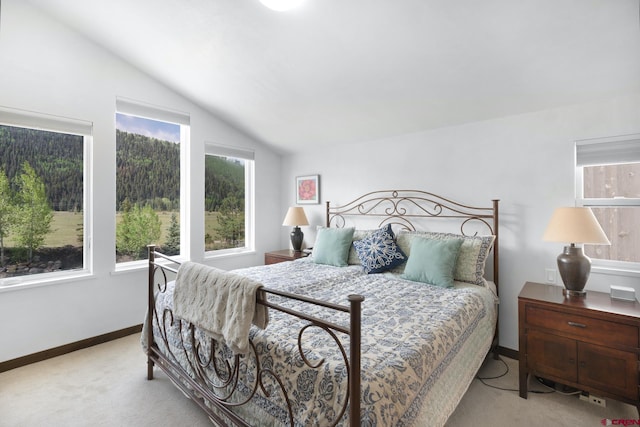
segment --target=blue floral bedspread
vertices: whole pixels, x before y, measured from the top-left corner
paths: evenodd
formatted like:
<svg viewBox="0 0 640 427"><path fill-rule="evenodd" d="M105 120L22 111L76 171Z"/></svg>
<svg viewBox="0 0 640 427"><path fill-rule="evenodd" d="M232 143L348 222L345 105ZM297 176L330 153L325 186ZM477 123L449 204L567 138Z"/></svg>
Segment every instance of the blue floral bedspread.
<svg viewBox="0 0 640 427"><path fill-rule="evenodd" d="M366 426L410 426L415 424L429 399L429 392L447 369L449 364L486 316L493 315L493 296L488 289L471 285L446 289L405 280L390 274L365 274L360 266L338 267L315 264L306 258L297 261L235 270L234 272L261 282L264 286L348 306L347 295L363 294L361 359L362 369L361 425ZM311 362L325 360L319 369L313 369L304 363L298 351L298 333L302 324L296 319L270 309L270 323L265 331L252 327L251 336L261 366L277 373L289 395L295 418L294 424L301 426L325 426L335 422L340 409L335 402L344 401L347 373L339 351L329 336L318 328L309 328L301 338L303 355ZM253 399L251 412L243 411L242 416L258 425L288 425L284 400L268 401L260 391ZM187 372L194 372L193 363L178 349L186 334L184 326L181 335L175 324L168 334L169 349L162 343L159 326L154 324L154 333L162 351L170 351ZM321 307L295 304L304 313L342 325L348 325L348 314L331 312ZM168 287L156 300L157 313L172 307L172 288ZM255 380L250 372L255 362L245 361L240 370L241 376L249 383ZM269 295L269 302L280 302L279 296ZM346 342L345 347L348 355L348 337L337 335ZM337 425L347 425L348 421L343 417ZM205 342L200 351L209 350ZM248 393L252 386L248 385L243 390ZM265 386L268 391L278 387Z"/></svg>

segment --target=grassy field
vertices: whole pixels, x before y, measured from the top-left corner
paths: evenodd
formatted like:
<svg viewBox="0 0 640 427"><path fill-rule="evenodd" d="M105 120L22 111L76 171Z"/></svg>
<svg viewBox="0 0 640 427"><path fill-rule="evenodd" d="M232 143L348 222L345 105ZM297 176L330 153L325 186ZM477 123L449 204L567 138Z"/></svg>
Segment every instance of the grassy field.
<svg viewBox="0 0 640 427"><path fill-rule="evenodd" d="M53 232L46 237L44 247L60 247L69 245L76 246L80 245L79 237L82 233L83 214L71 212L54 212L52 227ZM216 238L217 236L215 229L217 225L217 213L206 212L205 217L205 232ZM161 245L165 242L171 219L171 212L160 212L158 213L162 226L161 225L162 232L160 242L155 242ZM4 245L9 248L14 246L14 239L10 236L5 238ZM116 220L119 223L121 215L117 213Z"/></svg>
<svg viewBox="0 0 640 427"><path fill-rule="evenodd" d="M83 214L71 212L54 212L51 229L53 230L50 234L46 236L44 246L47 247L60 247L68 245L75 246L81 245L78 239L82 232ZM15 243L13 236L9 235L4 241L5 247L13 247Z"/></svg>

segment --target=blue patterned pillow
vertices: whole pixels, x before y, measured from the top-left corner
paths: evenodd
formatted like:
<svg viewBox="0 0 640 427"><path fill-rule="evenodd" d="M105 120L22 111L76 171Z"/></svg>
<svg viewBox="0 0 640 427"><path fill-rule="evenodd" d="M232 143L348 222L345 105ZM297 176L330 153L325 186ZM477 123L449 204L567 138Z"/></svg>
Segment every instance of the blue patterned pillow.
<svg viewBox="0 0 640 427"><path fill-rule="evenodd" d="M406 260L406 256L394 242L394 234L389 223L384 227L375 231L361 240L357 240L353 242L354 246L365 272L369 273L378 273L386 271L400 265Z"/></svg>

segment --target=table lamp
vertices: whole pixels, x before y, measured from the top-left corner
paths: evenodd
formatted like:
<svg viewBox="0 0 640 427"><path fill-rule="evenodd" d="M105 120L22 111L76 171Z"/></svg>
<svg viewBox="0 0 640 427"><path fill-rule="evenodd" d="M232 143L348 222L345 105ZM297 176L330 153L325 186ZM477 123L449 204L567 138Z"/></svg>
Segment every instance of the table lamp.
<svg viewBox="0 0 640 427"><path fill-rule="evenodd" d="M308 221L303 208L301 207L289 207L289 208L283 222L282 226L295 226L291 234L291 241L294 251L299 252L300 253L304 235L299 226L304 225L309 225Z"/></svg>
<svg viewBox="0 0 640 427"><path fill-rule="evenodd" d="M565 246L563 252L557 258L558 270L565 287L565 295L574 296L585 296L584 287L591 271L591 260L584 255L582 247L577 247L576 244L601 244L610 245L609 241L590 208L586 207L563 207L556 209L543 236L544 241L569 243L571 246Z"/></svg>

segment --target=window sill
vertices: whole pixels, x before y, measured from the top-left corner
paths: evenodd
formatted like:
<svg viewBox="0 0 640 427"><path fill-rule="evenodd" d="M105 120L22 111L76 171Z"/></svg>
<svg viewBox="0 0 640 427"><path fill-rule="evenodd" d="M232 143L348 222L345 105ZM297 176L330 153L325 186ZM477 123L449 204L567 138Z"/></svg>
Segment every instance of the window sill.
<svg viewBox="0 0 640 427"><path fill-rule="evenodd" d="M224 249L215 251L211 251L205 252L204 260L208 260L240 256L255 255L256 251L253 249L243 248L238 249Z"/></svg>
<svg viewBox="0 0 640 427"><path fill-rule="evenodd" d="M616 268L600 266L593 266L592 264L591 273L594 274L613 275L618 276L631 277L636 278L640 278L640 271L636 270Z"/></svg>
<svg viewBox="0 0 640 427"><path fill-rule="evenodd" d="M228 258L242 256L255 255L256 251L252 249L240 248L242 249L227 249L205 252L204 261L224 258ZM145 270L148 268L148 260L140 260L117 264L115 270L111 272L112 276ZM185 258L180 256L173 256L172 259L181 262L189 261Z"/></svg>
<svg viewBox="0 0 640 427"><path fill-rule="evenodd" d="M134 261L118 264L116 265L116 269L110 273L113 276L146 270L148 269L149 264L147 259L142 260ZM177 255L175 256L171 256L172 259L182 263L183 262L187 261L187 259L181 256ZM167 260L160 258L156 258L157 263L163 264L164 263L171 264L171 262Z"/></svg>
<svg viewBox="0 0 640 427"><path fill-rule="evenodd" d="M113 277L113 275L125 274L131 272L147 269L148 267L148 260L141 260L137 261L133 261L125 263L120 264L116 264L115 270L110 273Z"/></svg>
<svg viewBox="0 0 640 427"><path fill-rule="evenodd" d="M95 275L85 269L77 272L41 274L36 277L33 275L28 275L7 279L0 280L0 293L17 290L29 289L44 286L54 285L63 283L65 284L90 279L95 279Z"/></svg>

